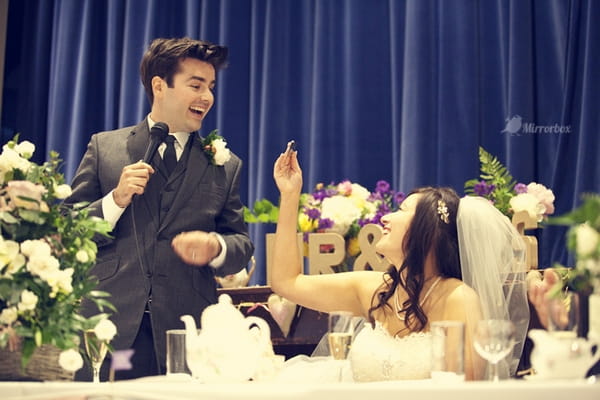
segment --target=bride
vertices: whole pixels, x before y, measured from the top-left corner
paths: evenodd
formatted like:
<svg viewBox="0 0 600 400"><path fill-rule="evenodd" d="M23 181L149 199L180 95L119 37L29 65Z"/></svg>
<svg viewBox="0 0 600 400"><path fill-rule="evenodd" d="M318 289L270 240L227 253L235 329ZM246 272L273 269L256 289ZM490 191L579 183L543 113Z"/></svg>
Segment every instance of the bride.
<svg viewBox="0 0 600 400"><path fill-rule="evenodd" d="M529 317L526 293L519 271L523 266L524 246L518 234L506 217L485 199L473 197L459 198L452 189L427 187L415 190L404 200L398 211L383 217L383 236L376 245L377 252L387 258L392 265L387 272L365 271L318 275L304 275L299 260L296 238L299 199L302 186L302 172L298 163L296 151L287 151L275 161L274 177L281 194L280 210L273 253L272 289L278 294L302 306L324 312L343 310L365 318L367 322L354 341L349 356L354 381L367 381L429 378L431 367L431 345L429 329L431 322L441 320L456 320L465 323L465 347L464 364L466 380L484 379L486 363L475 353L472 343L475 324L480 319L512 319L517 327L517 344L504 366L502 375L506 377L515 373L525 337Z"/></svg>

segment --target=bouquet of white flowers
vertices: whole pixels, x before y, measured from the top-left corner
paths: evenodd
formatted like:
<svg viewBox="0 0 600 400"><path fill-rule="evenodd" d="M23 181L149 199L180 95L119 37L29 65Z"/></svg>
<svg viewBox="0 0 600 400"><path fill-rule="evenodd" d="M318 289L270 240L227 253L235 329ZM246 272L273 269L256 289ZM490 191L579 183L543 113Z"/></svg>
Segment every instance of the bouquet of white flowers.
<svg viewBox="0 0 600 400"><path fill-rule="evenodd" d="M95 291L97 280L87 274L95 262L97 247L92 238L98 234L107 236L111 226L104 220L89 216L83 204L70 208L60 201L70 195L72 189L65 184L63 175L58 172L60 161L57 153L51 151L50 160L41 165L29 161L36 148L32 143L25 141L18 143L18 136L4 146L0 155L0 286L0 348L20 348L22 368L26 366L35 349L46 344L52 345L63 351L60 357L61 367L75 371L83 365L79 351L79 334L86 329L92 329L108 317L105 313L86 319L79 313L82 299L94 300L101 312L106 308L115 310L107 299L108 293Z"/></svg>
<svg viewBox="0 0 600 400"><path fill-rule="evenodd" d="M574 254L576 261L574 269L567 269L559 264L554 265L562 274L562 281L555 287L555 292L562 291L565 285L571 290L588 296L595 290L600 291L600 195L589 193L583 195L583 203L577 208L564 215L552 218L548 222L549 224L570 226L567 235L567 249Z"/></svg>

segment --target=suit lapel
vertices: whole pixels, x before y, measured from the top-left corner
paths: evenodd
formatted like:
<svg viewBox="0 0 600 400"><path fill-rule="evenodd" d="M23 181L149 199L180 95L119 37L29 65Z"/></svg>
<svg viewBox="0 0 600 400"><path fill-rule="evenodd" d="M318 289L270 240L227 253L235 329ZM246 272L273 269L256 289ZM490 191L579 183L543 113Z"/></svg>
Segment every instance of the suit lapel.
<svg viewBox="0 0 600 400"><path fill-rule="evenodd" d="M190 152L186 163L180 167L179 165L168 180L176 179L179 175L184 174L182 182L179 188L171 209L164 218L159 229L160 233L168 224L172 222L180 209L189 206L188 201L192 194L197 188L206 172L209 167L209 162L207 157L203 150L197 133L191 135L190 139L192 142L189 148Z"/></svg>
<svg viewBox="0 0 600 400"><path fill-rule="evenodd" d="M132 129L127 141L127 150L130 156L131 163L134 163L138 161L142 160L149 142L149 130L148 125L146 119Z"/></svg>

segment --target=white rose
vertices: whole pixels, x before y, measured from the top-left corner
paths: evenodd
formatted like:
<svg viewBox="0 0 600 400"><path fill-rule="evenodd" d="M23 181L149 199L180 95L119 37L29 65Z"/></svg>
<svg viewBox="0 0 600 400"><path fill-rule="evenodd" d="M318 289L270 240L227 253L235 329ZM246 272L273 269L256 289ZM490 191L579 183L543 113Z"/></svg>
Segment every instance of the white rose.
<svg viewBox="0 0 600 400"><path fill-rule="evenodd" d="M30 168L31 164L28 160L20 156L18 152L4 144L2 153L0 155L0 170L5 171L9 171L13 169L18 169L24 172L28 172Z"/></svg>
<svg viewBox="0 0 600 400"><path fill-rule="evenodd" d="M88 255L87 251L83 250L79 250L76 254L76 260L82 263L87 263L90 259L89 255Z"/></svg>
<svg viewBox="0 0 600 400"><path fill-rule="evenodd" d="M0 324L10 325L14 322L16 321L18 315L17 310L15 307L10 307L2 310L0 314Z"/></svg>
<svg viewBox="0 0 600 400"><path fill-rule="evenodd" d="M34 293L28 290L22 290L20 298L21 300L17 306L19 311L21 311L34 310L38 301L38 296Z"/></svg>
<svg viewBox="0 0 600 400"><path fill-rule="evenodd" d="M29 159L33 154L35 150L35 146L34 144L30 142L25 140L17 144L14 148L14 149L17 153L25 158Z"/></svg>
<svg viewBox="0 0 600 400"><path fill-rule="evenodd" d="M592 275L596 275L600 274L600 260L597 260L593 258L587 258L589 259L577 260L576 267L576 268L582 270L588 270Z"/></svg>
<svg viewBox="0 0 600 400"><path fill-rule="evenodd" d="M40 276L42 279L46 280L48 276L54 273L59 270L60 264L58 260L53 256L41 257L37 255L31 257L27 263L27 270L31 272L32 274Z"/></svg>
<svg viewBox="0 0 600 400"><path fill-rule="evenodd" d="M5 272L6 274L11 275L18 271L25 263L25 259L23 255L19 253L20 249L19 245L17 242L9 240L3 240L0 237L0 268L9 265Z"/></svg>
<svg viewBox="0 0 600 400"><path fill-rule="evenodd" d="M10 240L3 240L0 236L0 256L5 256L10 260L11 260L17 255L18 255L20 250L19 245L17 242Z"/></svg>
<svg viewBox="0 0 600 400"><path fill-rule="evenodd" d="M94 333L99 340L107 341L107 342L113 339L117 332L117 328L113 322L107 319L104 319L99 322L94 329Z"/></svg>
<svg viewBox="0 0 600 400"><path fill-rule="evenodd" d="M600 234L586 222L575 227L576 241L576 249L577 255L581 257L585 257L593 255L597 250L599 245L600 239Z"/></svg>
<svg viewBox="0 0 600 400"><path fill-rule="evenodd" d="M539 222L541 222L546 211L546 207L533 195L528 193L522 193L515 196L510 199L510 206L515 213L522 211L526 211L529 215L532 218Z"/></svg>
<svg viewBox="0 0 600 400"><path fill-rule="evenodd" d="M21 245L21 252L25 255L29 257L36 256L43 257L47 257L51 256L51 249L47 242L40 240L25 240Z"/></svg>
<svg viewBox="0 0 600 400"><path fill-rule="evenodd" d="M365 200L367 200L370 195L370 192L364 187L358 184L354 183L352 185L352 191L350 197L356 197Z"/></svg>
<svg viewBox="0 0 600 400"><path fill-rule="evenodd" d="M59 270L59 281L58 281L60 289L62 290L62 292L67 294L71 293L73 289L72 286L72 276L74 272L74 268L68 268L64 270Z"/></svg>
<svg viewBox="0 0 600 400"><path fill-rule="evenodd" d="M67 294L71 293L73 289L72 286L72 276L74 271L73 268L68 268L64 270L56 269L48 272L44 274L43 278L53 290L50 295L51 299L55 297L56 293L61 292Z"/></svg>
<svg viewBox="0 0 600 400"><path fill-rule="evenodd" d="M215 150L214 157L214 163L217 165L222 165L229 160L231 156L230 151L226 146L227 146L226 142L222 139L216 139L211 143Z"/></svg>
<svg viewBox="0 0 600 400"><path fill-rule="evenodd" d="M57 186L54 188L56 198L60 199L64 199L68 197L72 194L72 190L70 186L66 184L62 184Z"/></svg>
<svg viewBox="0 0 600 400"><path fill-rule="evenodd" d="M25 257L21 254L19 253L11 260L5 270L5 274L9 276L11 276L19 271L24 266L26 262Z"/></svg>
<svg viewBox="0 0 600 400"><path fill-rule="evenodd" d="M544 206L545 210L544 214L548 215L553 214L555 209L554 206L555 196L552 191L544 186L544 185L532 182L527 185L527 193L534 195L538 200Z"/></svg>
<svg viewBox="0 0 600 400"><path fill-rule="evenodd" d="M351 224L361 216L361 209L357 207L353 200L344 196L332 196L334 197L325 198L322 203L321 218L328 218L334 222L333 228L327 229L328 232L334 232L339 234L345 236L349 229Z"/></svg>
<svg viewBox="0 0 600 400"><path fill-rule="evenodd" d="M73 349L69 349L61 352L59 356L59 364L63 369L67 371L74 372L78 370L83 367L83 360L81 356L77 350Z"/></svg>

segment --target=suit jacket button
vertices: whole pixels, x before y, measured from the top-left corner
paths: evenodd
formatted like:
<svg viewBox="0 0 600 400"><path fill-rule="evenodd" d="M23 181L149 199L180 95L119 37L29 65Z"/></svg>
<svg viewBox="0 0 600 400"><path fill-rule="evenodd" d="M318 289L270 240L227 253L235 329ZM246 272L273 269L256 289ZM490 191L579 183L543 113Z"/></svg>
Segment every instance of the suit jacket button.
<svg viewBox="0 0 600 400"><path fill-rule="evenodd" d="M164 212L168 212L170 209L170 207L166 206L164 208L163 206L161 210Z"/></svg>

